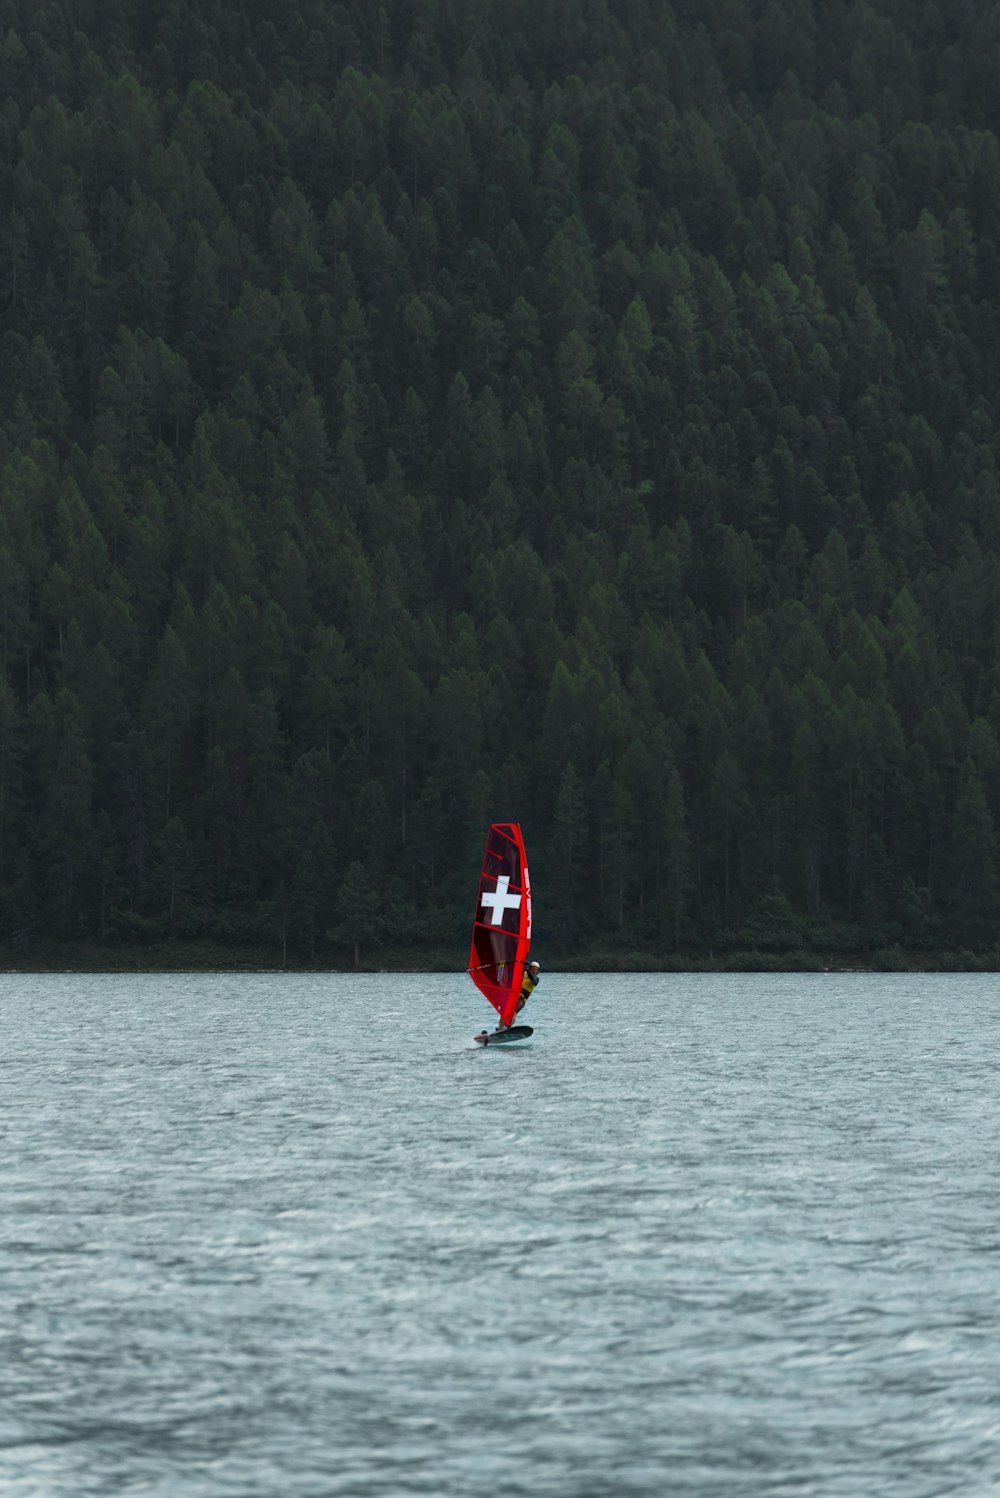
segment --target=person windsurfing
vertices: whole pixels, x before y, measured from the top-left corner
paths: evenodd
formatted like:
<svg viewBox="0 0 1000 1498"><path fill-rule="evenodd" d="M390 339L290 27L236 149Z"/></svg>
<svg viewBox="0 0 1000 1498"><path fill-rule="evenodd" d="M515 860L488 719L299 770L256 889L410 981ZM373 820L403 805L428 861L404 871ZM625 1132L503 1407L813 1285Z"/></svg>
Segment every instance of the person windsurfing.
<svg viewBox="0 0 1000 1498"><path fill-rule="evenodd" d="M533 959L525 968L520 991L515 1011L515 1015L523 1009L527 1001L540 981L540 964ZM510 1028L509 1024L500 1028Z"/></svg>
<svg viewBox="0 0 1000 1498"><path fill-rule="evenodd" d="M511 1023L538 982L538 964L528 962L531 940L531 893L527 859L520 823L490 823L478 883L467 970L473 982L498 1015L498 1030L475 1036L476 1044L525 1039L533 1032L530 1026Z"/></svg>

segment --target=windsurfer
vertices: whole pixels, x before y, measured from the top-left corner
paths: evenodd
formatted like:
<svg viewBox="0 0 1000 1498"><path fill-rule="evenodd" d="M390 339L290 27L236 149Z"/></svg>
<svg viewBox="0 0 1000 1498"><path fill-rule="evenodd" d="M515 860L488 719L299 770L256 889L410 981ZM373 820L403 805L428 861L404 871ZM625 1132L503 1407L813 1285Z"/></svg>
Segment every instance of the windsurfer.
<svg viewBox="0 0 1000 1498"><path fill-rule="evenodd" d="M524 1007L527 1001L540 981L540 966L538 962L533 960L526 966L516 1007L515 1013L519 1013ZM509 1025L502 1028L510 1028Z"/></svg>

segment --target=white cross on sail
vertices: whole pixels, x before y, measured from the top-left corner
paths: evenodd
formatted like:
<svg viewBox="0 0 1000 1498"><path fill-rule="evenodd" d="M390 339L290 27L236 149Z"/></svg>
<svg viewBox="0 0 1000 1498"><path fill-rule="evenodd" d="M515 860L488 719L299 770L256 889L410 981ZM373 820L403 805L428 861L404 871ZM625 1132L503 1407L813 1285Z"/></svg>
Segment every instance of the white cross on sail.
<svg viewBox="0 0 1000 1498"><path fill-rule="evenodd" d="M498 877L495 891L482 893L480 904L485 909L492 906L491 925L502 926L504 913L509 910L516 910L520 908L522 897L520 893L510 893L509 888L509 876L503 875Z"/></svg>

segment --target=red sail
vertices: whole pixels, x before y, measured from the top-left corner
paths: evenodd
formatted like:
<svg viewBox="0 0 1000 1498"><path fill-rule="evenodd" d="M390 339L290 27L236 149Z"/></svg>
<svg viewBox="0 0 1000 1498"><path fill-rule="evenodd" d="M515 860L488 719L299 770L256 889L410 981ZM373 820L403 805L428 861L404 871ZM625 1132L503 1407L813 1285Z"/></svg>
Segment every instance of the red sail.
<svg viewBox="0 0 1000 1498"><path fill-rule="evenodd" d="M498 1012L501 1024L510 1025L515 1012L531 938L531 902L529 877L520 824L491 824L487 837L473 923L469 970L476 985Z"/></svg>

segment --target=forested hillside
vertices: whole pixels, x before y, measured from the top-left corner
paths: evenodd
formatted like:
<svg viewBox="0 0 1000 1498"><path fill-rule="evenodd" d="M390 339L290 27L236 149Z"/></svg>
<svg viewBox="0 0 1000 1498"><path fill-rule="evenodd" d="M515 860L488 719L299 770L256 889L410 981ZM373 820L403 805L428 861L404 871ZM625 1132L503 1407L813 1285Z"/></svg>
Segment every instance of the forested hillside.
<svg viewBox="0 0 1000 1498"><path fill-rule="evenodd" d="M679 959L715 946L990 948L998 922L1000 531L1000 5L776 0L308 0L283 8L253 0L0 0L0 943L20 951L54 937L121 943L190 938L287 944L291 960L349 960L353 945L452 944L461 964L485 823L519 818L533 862L539 954L585 944Z"/></svg>

